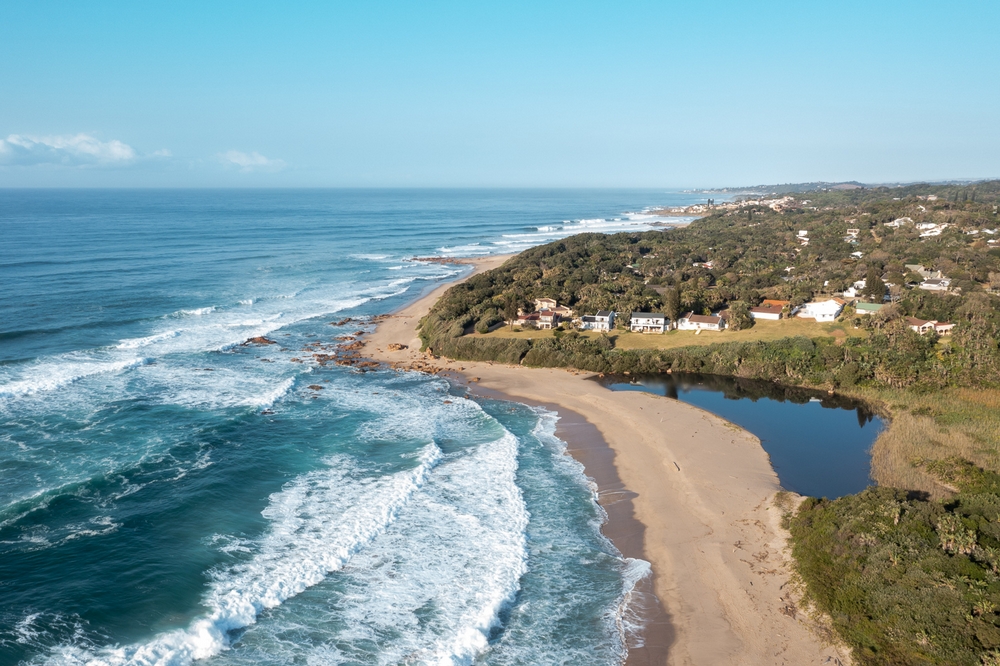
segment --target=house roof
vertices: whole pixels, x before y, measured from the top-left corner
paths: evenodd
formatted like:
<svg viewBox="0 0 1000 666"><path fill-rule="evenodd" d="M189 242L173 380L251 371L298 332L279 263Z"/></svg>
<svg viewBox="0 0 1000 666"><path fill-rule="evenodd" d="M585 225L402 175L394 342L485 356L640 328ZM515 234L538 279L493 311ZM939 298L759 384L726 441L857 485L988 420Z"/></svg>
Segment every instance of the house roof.
<svg viewBox="0 0 1000 666"><path fill-rule="evenodd" d="M773 305L775 306L761 306L749 308L752 313L765 314L781 314L782 310L783 310L782 306Z"/></svg>
<svg viewBox="0 0 1000 666"><path fill-rule="evenodd" d="M931 321L908 316L905 320L908 326L916 326L921 327L927 324L931 323Z"/></svg>
<svg viewBox="0 0 1000 666"><path fill-rule="evenodd" d="M687 314L684 318L693 323L718 324L722 322L721 317L715 316L697 315L692 312Z"/></svg>
<svg viewBox="0 0 1000 666"><path fill-rule="evenodd" d="M764 299L761 304L761 306L766 307L770 307L774 306L779 307L784 307L790 304L790 302L785 300L768 299Z"/></svg>
<svg viewBox="0 0 1000 666"><path fill-rule="evenodd" d="M632 312L631 317L633 319L664 319L665 315L661 313Z"/></svg>
<svg viewBox="0 0 1000 666"><path fill-rule="evenodd" d="M598 311L595 316L602 317L608 317L614 314L610 311Z"/></svg>

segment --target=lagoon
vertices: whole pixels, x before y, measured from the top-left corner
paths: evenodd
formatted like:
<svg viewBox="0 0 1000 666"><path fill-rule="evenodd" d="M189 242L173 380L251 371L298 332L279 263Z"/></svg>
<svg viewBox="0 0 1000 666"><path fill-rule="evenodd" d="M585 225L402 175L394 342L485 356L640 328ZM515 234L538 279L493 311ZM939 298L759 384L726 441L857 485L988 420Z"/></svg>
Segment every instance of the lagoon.
<svg viewBox="0 0 1000 666"><path fill-rule="evenodd" d="M617 376L604 378L603 383L612 390L643 391L679 400L700 407L744 428L759 438L784 489L804 495L833 498L860 492L870 485L871 447L885 423L862 403L845 397L812 390L782 386L769 382L721 376L689 374L659 374L627 377Z"/></svg>

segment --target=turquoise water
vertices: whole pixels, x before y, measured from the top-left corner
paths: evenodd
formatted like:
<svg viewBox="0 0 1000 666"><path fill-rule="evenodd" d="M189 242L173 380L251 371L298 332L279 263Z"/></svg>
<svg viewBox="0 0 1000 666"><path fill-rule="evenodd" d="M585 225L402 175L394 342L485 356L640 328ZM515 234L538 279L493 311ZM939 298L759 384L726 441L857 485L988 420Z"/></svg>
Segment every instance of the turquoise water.
<svg viewBox="0 0 1000 666"><path fill-rule="evenodd" d="M806 496L834 498L861 492L871 484L871 447L884 426L883 421L862 403L841 396L765 382L721 376L675 373L669 374L608 378L604 383L613 390L636 390L658 394L698 406L740 426L757 436L784 488Z"/></svg>
<svg viewBox="0 0 1000 666"><path fill-rule="evenodd" d="M649 566L623 558L599 531L605 514L595 502L593 486L554 435L556 416L515 403L466 399L440 378L415 373L369 372L313 362L307 345L330 346L371 327L366 318L396 309L445 280L460 276L466 267L409 261L412 256L484 254L513 251L583 230L641 230L655 220L641 213L646 206L697 202L693 195L662 191L367 191L0 191L0 572L0 663L7 664L286 664L613 664L642 638L628 610L629 591ZM279 344L247 347L241 342L264 334Z"/></svg>

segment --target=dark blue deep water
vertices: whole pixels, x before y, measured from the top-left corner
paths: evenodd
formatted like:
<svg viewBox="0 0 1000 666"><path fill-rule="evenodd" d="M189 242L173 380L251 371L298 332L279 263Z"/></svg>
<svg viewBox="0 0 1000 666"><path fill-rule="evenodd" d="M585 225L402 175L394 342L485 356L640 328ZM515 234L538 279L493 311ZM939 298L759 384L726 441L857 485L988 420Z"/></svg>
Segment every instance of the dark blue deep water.
<svg viewBox="0 0 1000 666"><path fill-rule="evenodd" d="M779 386L772 383L708 375L687 375L676 373L625 378L609 378L605 383L614 390L636 390L662 395L700 407L744 428L759 438L784 488L803 495L832 498L860 492L870 485L870 449L883 427L882 420L856 401L815 391Z"/></svg>
<svg viewBox="0 0 1000 666"><path fill-rule="evenodd" d="M554 434L555 416L513 403L466 400L436 376L321 365L313 356L370 327L366 318L398 308L468 268L410 260L415 256L508 253L580 231L642 230L655 220L640 212L647 206L692 203L700 197L664 191L0 191L0 664L257 664L613 664L622 660L628 643L625 601L646 563L623 559L598 530L604 518L589 482ZM241 342L265 335L279 344L251 347Z"/></svg>

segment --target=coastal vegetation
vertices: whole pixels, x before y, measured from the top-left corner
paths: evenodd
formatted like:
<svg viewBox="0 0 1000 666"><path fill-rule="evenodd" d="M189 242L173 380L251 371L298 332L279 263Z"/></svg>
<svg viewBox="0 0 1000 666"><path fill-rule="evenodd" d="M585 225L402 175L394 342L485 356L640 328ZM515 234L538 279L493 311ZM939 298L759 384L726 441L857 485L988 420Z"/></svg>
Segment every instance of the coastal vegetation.
<svg viewBox="0 0 1000 666"><path fill-rule="evenodd" d="M1000 664L1000 291L1000 181L971 184L799 192L773 208L754 201L713 212L685 227L636 234L582 234L532 249L447 291L421 323L421 341L434 353L461 360L489 360L540 367L569 367L601 373L698 372L824 389L863 399L892 422L873 449L873 475L881 486L840 500L809 499L788 519L797 565L809 598L831 618L862 664ZM672 320L685 313L742 312L767 298L788 301L794 306L843 291L864 279L863 298L886 306L876 313L862 317L850 306L831 324L784 320L718 333L674 332L646 337L617 330L601 334L569 330L512 332L502 325L539 298L551 298L583 315L601 310L663 312ZM905 317L954 322L953 335L917 334ZM924 276L912 269L918 264L951 280L947 289L932 291L917 288Z"/></svg>

